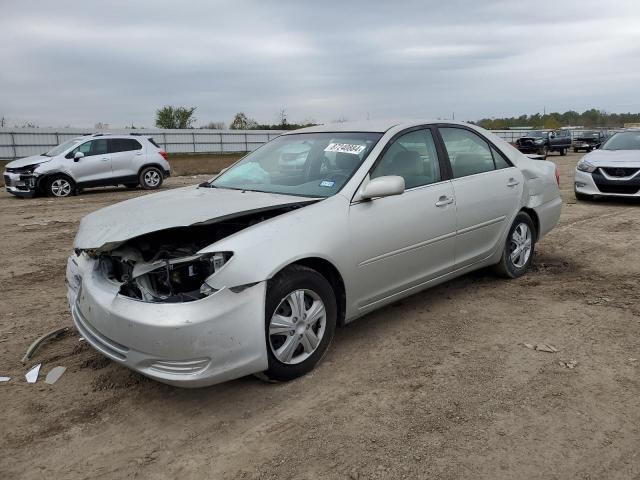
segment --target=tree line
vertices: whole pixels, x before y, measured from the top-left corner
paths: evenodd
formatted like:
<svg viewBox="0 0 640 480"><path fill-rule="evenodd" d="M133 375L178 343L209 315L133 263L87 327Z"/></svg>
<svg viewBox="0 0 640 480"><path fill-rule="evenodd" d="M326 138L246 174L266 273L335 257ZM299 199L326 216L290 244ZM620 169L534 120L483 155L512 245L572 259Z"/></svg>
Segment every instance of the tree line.
<svg viewBox="0 0 640 480"><path fill-rule="evenodd" d="M164 129L185 129L196 128L195 126L197 119L194 115L197 107L187 107L165 106L156 111L155 126ZM273 124L260 124L252 118L248 116L243 112L238 112L231 121L229 125L229 129L244 130L292 130L315 125L314 121L305 121L301 123L289 123L286 112L283 108L278 114L278 122ZM225 122L210 122L197 128L222 130L226 128Z"/></svg>
<svg viewBox="0 0 640 480"><path fill-rule="evenodd" d="M529 127L554 129L566 126L581 126L591 128L597 127L614 128L623 127L625 123L636 123L640 122L640 113L610 113L592 108L581 113L571 110L567 111L563 113L555 112L544 114L537 113L532 115L523 115L516 117L494 118L485 118L473 123L487 129L501 130L516 127Z"/></svg>

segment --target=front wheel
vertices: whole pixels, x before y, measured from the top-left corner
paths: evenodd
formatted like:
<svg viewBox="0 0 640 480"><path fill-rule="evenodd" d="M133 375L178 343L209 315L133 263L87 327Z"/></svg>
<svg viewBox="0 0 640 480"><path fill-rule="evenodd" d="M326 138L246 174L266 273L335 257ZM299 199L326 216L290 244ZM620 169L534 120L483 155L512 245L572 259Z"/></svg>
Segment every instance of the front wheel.
<svg viewBox="0 0 640 480"><path fill-rule="evenodd" d="M544 146L538 150L538 155L540 155L544 156L545 159L548 155L549 150L547 146Z"/></svg>
<svg viewBox="0 0 640 480"><path fill-rule="evenodd" d="M48 196L53 197L66 197L76 194L76 189L75 182L65 175L57 175L52 177L47 181L46 186L46 192Z"/></svg>
<svg viewBox="0 0 640 480"><path fill-rule="evenodd" d="M163 174L161 170L156 167L145 167L141 172L139 176L139 183L142 187L142 188L147 190L158 189L162 185L163 179Z"/></svg>
<svg viewBox="0 0 640 480"><path fill-rule="evenodd" d="M519 212L514 221L510 229L505 243L500 261L495 267L496 272L501 276L508 278L516 278L522 276L528 269L533 259L535 243L535 227L529 215L524 212Z"/></svg>
<svg viewBox="0 0 640 480"><path fill-rule="evenodd" d="M265 317L266 346L268 357L268 369L259 376L272 381L286 381L294 379L311 371L321 360L329 347L335 331L337 316L337 306L335 293L327 280L316 271L302 266L294 265L287 268L271 280L267 290Z"/></svg>
<svg viewBox="0 0 640 480"><path fill-rule="evenodd" d="M566 148L562 148L560 151L560 155L562 156L566 156L567 153L567 149Z"/></svg>
<svg viewBox="0 0 640 480"><path fill-rule="evenodd" d="M576 153L580 152L579 151L579 149L577 148L573 148L573 152Z"/></svg>

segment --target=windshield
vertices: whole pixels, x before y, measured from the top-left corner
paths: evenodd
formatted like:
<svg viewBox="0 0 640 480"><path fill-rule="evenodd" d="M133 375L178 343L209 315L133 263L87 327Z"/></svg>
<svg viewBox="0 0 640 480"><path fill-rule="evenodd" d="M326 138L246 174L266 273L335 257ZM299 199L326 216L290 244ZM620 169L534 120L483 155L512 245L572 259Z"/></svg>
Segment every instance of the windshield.
<svg viewBox="0 0 640 480"><path fill-rule="evenodd" d="M541 131L529 131L531 132L527 132L526 136L528 137L541 138L545 136L545 132Z"/></svg>
<svg viewBox="0 0 640 480"><path fill-rule="evenodd" d="M336 133L315 133L283 135L262 146L248 155L214 180L208 185L213 187L255 191L313 197L328 197L337 193L359 167L381 137L383 133L359 132L340 132Z"/></svg>
<svg viewBox="0 0 640 480"><path fill-rule="evenodd" d="M640 150L640 131L636 131L632 132L623 132L617 133L604 143L602 147L603 150Z"/></svg>
<svg viewBox="0 0 640 480"><path fill-rule="evenodd" d="M43 154L44 156L53 157L58 155L64 152L80 141L76 139L74 139L63 143L55 147L47 152Z"/></svg>

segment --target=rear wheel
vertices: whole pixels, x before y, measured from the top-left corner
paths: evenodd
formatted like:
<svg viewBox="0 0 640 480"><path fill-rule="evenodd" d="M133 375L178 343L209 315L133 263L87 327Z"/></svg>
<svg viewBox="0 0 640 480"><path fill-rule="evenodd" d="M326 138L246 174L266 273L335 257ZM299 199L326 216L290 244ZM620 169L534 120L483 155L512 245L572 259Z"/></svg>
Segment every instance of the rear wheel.
<svg viewBox="0 0 640 480"><path fill-rule="evenodd" d="M337 317L337 305L334 291L328 281L316 271L302 266L294 265L287 268L271 280L267 291L265 315L265 327L268 361L268 369L258 376L273 381L288 381L308 373L319 363L326 352L334 335Z"/></svg>
<svg viewBox="0 0 640 480"><path fill-rule="evenodd" d="M149 190L158 188L162 185L163 179L163 173L159 168L155 167L145 167L141 172L139 176L139 182L142 188Z"/></svg>
<svg viewBox="0 0 640 480"><path fill-rule="evenodd" d="M53 197L67 197L75 194L76 190L75 182L65 175L55 175L48 180L46 186L46 192L48 196Z"/></svg>
<svg viewBox="0 0 640 480"><path fill-rule="evenodd" d="M535 228L533 222L528 214L524 212L519 212L514 221L509 231L504 247L502 256L499 263L495 267L496 273L506 278L516 278L522 276L528 269L533 259L535 243Z"/></svg>

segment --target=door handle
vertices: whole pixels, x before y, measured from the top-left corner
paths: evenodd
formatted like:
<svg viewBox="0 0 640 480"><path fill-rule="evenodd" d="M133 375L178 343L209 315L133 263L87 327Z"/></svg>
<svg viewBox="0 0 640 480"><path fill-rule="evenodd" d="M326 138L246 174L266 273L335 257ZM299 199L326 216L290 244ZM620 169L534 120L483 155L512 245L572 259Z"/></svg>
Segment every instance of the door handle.
<svg viewBox="0 0 640 480"><path fill-rule="evenodd" d="M517 186L520 182L514 179L515 178L510 178L508 183L507 184L508 187L513 187Z"/></svg>
<svg viewBox="0 0 640 480"><path fill-rule="evenodd" d="M108 161L110 159L107 157L103 157L100 159L104 162Z"/></svg>
<svg viewBox="0 0 640 480"><path fill-rule="evenodd" d="M448 197L444 195L440 196L438 200L435 204L436 207L442 207L453 203L454 201L453 197Z"/></svg>

